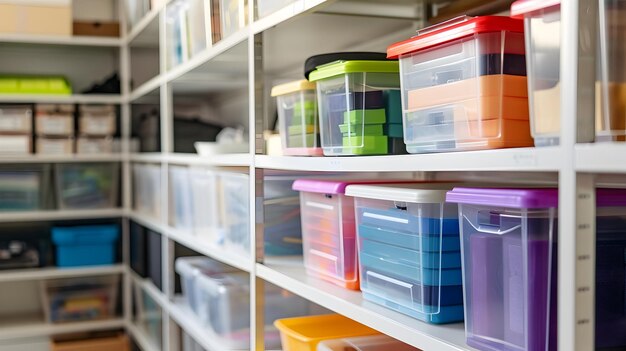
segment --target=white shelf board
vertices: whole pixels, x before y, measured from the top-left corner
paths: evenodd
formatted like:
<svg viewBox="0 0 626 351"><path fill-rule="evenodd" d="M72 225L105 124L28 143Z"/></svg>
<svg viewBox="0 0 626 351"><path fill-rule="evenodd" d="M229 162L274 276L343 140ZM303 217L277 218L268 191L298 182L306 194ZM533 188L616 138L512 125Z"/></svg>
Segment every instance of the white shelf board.
<svg viewBox="0 0 626 351"><path fill-rule="evenodd" d="M588 144L577 144L575 147L575 167L578 172L600 173L626 173L626 143L590 143Z"/></svg>
<svg viewBox="0 0 626 351"><path fill-rule="evenodd" d="M117 208L112 209L90 209L56 210L31 211L13 212L0 212L0 223L12 222L35 221L68 220L84 219L109 218L120 217L124 215L124 210Z"/></svg>
<svg viewBox="0 0 626 351"><path fill-rule="evenodd" d="M249 154L223 154L206 157L200 156L196 154L189 154L175 153L173 154L166 154L165 159L169 164L173 164L195 166L233 167L246 167L250 166L253 157Z"/></svg>
<svg viewBox="0 0 626 351"><path fill-rule="evenodd" d="M252 25L252 30L253 34L257 34L299 15L300 14L311 11L318 6L333 2L328 0L298 0L263 18L256 20Z"/></svg>
<svg viewBox="0 0 626 351"><path fill-rule="evenodd" d="M131 91L128 97L129 102L133 102L147 95L160 88L160 86L164 83L163 76L157 75L139 86L135 89Z"/></svg>
<svg viewBox="0 0 626 351"><path fill-rule="evenodd" d="M119 274L125 272L124 265L120 264L114 265L86 267L66 268L50 267L44 268L22 269L0 271L0 282L9 282L22 281L39 280L65 278L83 277L94 276Z"/></svg>
<svg viewBox="0 0 626 351"><path fill-rule="evenodd" d="M167 298L164 293L160 290L154 284L150 279L141 277L137 274L135 272L129 271L133 280L133 283L138 286L150 296L156 303L160 305L161 309L166 310L168 306L168 302Z"/></svg>
<svg viewBox="0 0 626 351"><path fill-rule="evenodd" d="M130 333L133 338L137 343L140 347L142 351L161 351L159 347L152 342L145 331L141 327L136 325L131 322L126 325L126 328Z"/></svg>
<svg viewBox="0 0 626 351"><path fill-rule="evenodd" d="M0 37L0 43L38 44L43 45L79 46L94 47L118 47L123 44L123 40L119 38L115 37L78 36L33 35L19 34L2 34Z"/></svg>
<svg viewBox="0 0 626 351"><path fill-rule="evenodd" d="M169 310L170 316L178 325L207 351L217 351L228 350L219 343L219 337L210 331L210 329L202 324L198 319L183 297L176 297L173 302L169 304Z"/></svg>
<svg viewBox="0 0 626 351"><path fill-rule="evenodd" d="M559 170L562 163L561 154L561 149L557 147L545 148L525 148L473 151L450 153L376 156L315 157L272 156L262 155L255 156L255 167L269 169L299 171L366 172L385 172L444 171L511 171L554 172Z"/></svg>
<svg viewBox="0 0 626 351"><path fill-rule="evenodd" d="M132 220L145 227L151 230L163 235L167 235L166 230L167 232L167 227L162 224L160 219L154 218L134 211L130 211L128 215Z"/></svg>
<svg viewBox="0 0 626 351"><path fill-rule="evenodd" d="M168 237L176 242L189 248L201 254L241 270L247 272L251 271L250 257L238 253L234 253L227 249L204 243L196 236L171 228L168 228L166 232Z"/></svg>
<svg viewBox="0 0 626 351"><path fill-rule="evenodd" d="M288 290L304 298L370 327L423 350L457 351L464 350L474 350L465 344L465 333L463 323L443 325L428 324L370 302L363 299L361 292L349 290L307 275L301 261L296 261L289 259L279 263L256 264L257 276L273 284Z"/></svg>
<svg viewBox="0 0 626 351"><path fill-rule="evenodd" d="M153 163L159 163L163 162L164 158L163 154L159 152L150 152L148 153L131 153L129 157L130 161L134 162Z"/></svg>
<svg viewBox="0 0 626 351"><path fill-rule="evenodd" d="M123 160L122 154L95 154L91 155L83 154L61 155L41 155L37 154L19 155L4 155L0 156L0 164L4 164L8 163L12 164L23 163L70 163L93 162L118 162Z"/></svg>
<svg viewBox="0 0 626 351"><path fill-rule="evenodd" d="M121 95L115 94L83 94L63 95L41 94L0 94L0 103L65 103L72 104L76 103L81 104L87 104L91 103L96 104L118 104L122 103L122 99Z"/></svg>
<svg viewBox="0 0 626 351"><path fill-rule="evenodd" d="M0 340L35 337L40 336L47 336L70 333L86 332L124 328L125 324L124 320L120 318L114 319L75 322L67 323L56 323L58 324L44 322L41 316L19 316L0 319Z"/></svg>

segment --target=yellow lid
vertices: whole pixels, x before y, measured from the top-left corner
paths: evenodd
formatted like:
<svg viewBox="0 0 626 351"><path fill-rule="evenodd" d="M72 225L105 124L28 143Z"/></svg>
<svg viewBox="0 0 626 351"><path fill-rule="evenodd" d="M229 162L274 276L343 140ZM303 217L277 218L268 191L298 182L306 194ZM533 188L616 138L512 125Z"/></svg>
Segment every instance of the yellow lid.
<svg viewBox="0 0 626 351"><path fill-rule="evenodd" d="M300 91L311 90L315 90L316 86L316 82L310 82L307 80L298 80L300 81L295 81L279 85L273 87L271 91L271 96L273 97L283 95Z"/></svg>

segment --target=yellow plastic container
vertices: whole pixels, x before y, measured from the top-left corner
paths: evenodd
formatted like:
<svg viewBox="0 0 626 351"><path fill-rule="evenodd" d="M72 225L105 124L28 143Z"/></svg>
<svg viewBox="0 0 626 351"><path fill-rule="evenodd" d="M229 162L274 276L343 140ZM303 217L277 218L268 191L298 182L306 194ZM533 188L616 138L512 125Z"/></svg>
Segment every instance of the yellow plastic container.
<svg viewBox="0 0 626 351"><path fill-rule="evenodd" d="M284 351L316 351L317 345L322 341L332 339L345 338L380 334L379 332L363 325L339 314L329 314L331 315L308 316L275 320L274 325L280 330L281 336L281 340Z"/></svg>

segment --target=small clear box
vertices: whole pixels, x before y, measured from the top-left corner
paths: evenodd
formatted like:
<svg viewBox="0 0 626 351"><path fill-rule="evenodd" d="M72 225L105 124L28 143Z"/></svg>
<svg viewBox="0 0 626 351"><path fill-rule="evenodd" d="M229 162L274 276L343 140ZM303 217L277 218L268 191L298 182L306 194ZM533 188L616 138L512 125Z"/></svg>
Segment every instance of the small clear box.
<svg viewBox="0 0 626 351"><path fill-rule="evenodd" d="M221 209L221 214L224 233L224 247L242 255L248 255L250 252L250 219L249 186L249 174L224 172L220 174L220 181L222 194L221 197L222 204Z"/></svg>
<svg viewBox="0 0 626 351"><path fill-rule="evenodd" d="M169 171L170 185L169 189L171 198L170 215L170 224L176 228L191 233L193 229L193 214L192 191L190 181L189 168L181 166L170 166Z"/></svg>
<svg viewBox="0 0 626 351"><path fill-rule="evenodd" d="M58 208L63 209L108 209L117 207L119 187L119 163L79 163L75 164L59 164L55 165L55 172L57 184L57 200Z"/></svg>

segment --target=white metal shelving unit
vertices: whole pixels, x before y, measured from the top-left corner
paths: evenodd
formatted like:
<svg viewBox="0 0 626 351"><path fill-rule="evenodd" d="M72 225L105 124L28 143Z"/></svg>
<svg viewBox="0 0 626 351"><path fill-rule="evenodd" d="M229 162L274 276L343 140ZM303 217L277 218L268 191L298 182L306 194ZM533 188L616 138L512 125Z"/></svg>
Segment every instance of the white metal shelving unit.
<svg viewBox="0 0 626 351"><path fill-rule="evenodd" d="M524 184L533 174L558 184L560 194L559 231L572 234L559 236L559 350L593 351L594 305L594 191L599 174L626 174L626 146L617 144L585 144L592 140L578 132L593 123L593 99L587 90L594 85L583 72L593 64L594 34L589 36L596 0L565 0L562 5L562 79L561 146L546 148L531 148L421 155L318 158L264 156L262 136L271 110L267 90L274 80L300 77L303 58L316 51L359 50L384 47L396 40L404 39L421 24L425 6L421 0L295 0L292 4L260 20L255 20L253 11L249 11L249 25L169 71L166 66L165 7L152 10L119 40L24 38L0 37L0 42L25 42L37 45L98 46L119 47L122 96L74 95L70 97L0 96L0 102L93 102L122 103L122 155L99 156L100 160L122 161L122 190L123 208L120 212L75 214L70 216L63 213L26 215L18 220L32 220L36 218L62 219L122 215L162 235L163 291L130 273L125 274L123 323L145 351L158 349L132 321L131 283L139 286L156 299L163 311L163 351L177 351L177 324L208 350L222 350L194 320L189 310L174 293L174 247L176 243L250 273L251 293L251 342L254 350L263 350L263 294L265 281L282 287L326 308L349 317L424 350L471 350L465 343L463 325L428 325L363 300L359 293L345 290L306 276L302 263L285 260L266 260L261 253L263 225L256 222L255 214L263 196L263 176L270 171L371 173L410 172L420 176L436 177L440 173L454 174L461 178L470 173L474 179L489 179L488 174L495 173L507 182ZM177 231L169 225L167 215L158 220L133 212L131 168L133 163L153 163L161 166L161 214L169 213L168 168L172 165L215 167L245 167L250 175L251 246L257 249L248 257L242 257L201 244L190 234ZM243 49L247 64L249 154L207 158L173 152L173 109L176 91L182 95L193 77L206 77L206 85L213 91L231 86L212 75L204 75L224 54ZM147 97L158 99L160 107L161 153L131 153L129 147L131 131L131 106ZM132 90L130 82L130 46L158 27L159 65L158 74ZM86 162L97 159L77 157L58 159L33 157L16 160L2 158L0 163L37 162ZM381 38L372 38L351 28L347 17L367 20L367 27L383 31ZM124 262L128 264L128 226L124 225ZM56 327L38 326L40 334L64 332ZM28 273L35 279L44 279L55 272ZM300 34L305 46L290 47ZM399 24L408 19L411 24L407 29ZM9 221L8 216L0 216L0 221ZM251 10L256 0L248 0ZM4 330L0 325L0 337Z"/></svg>

